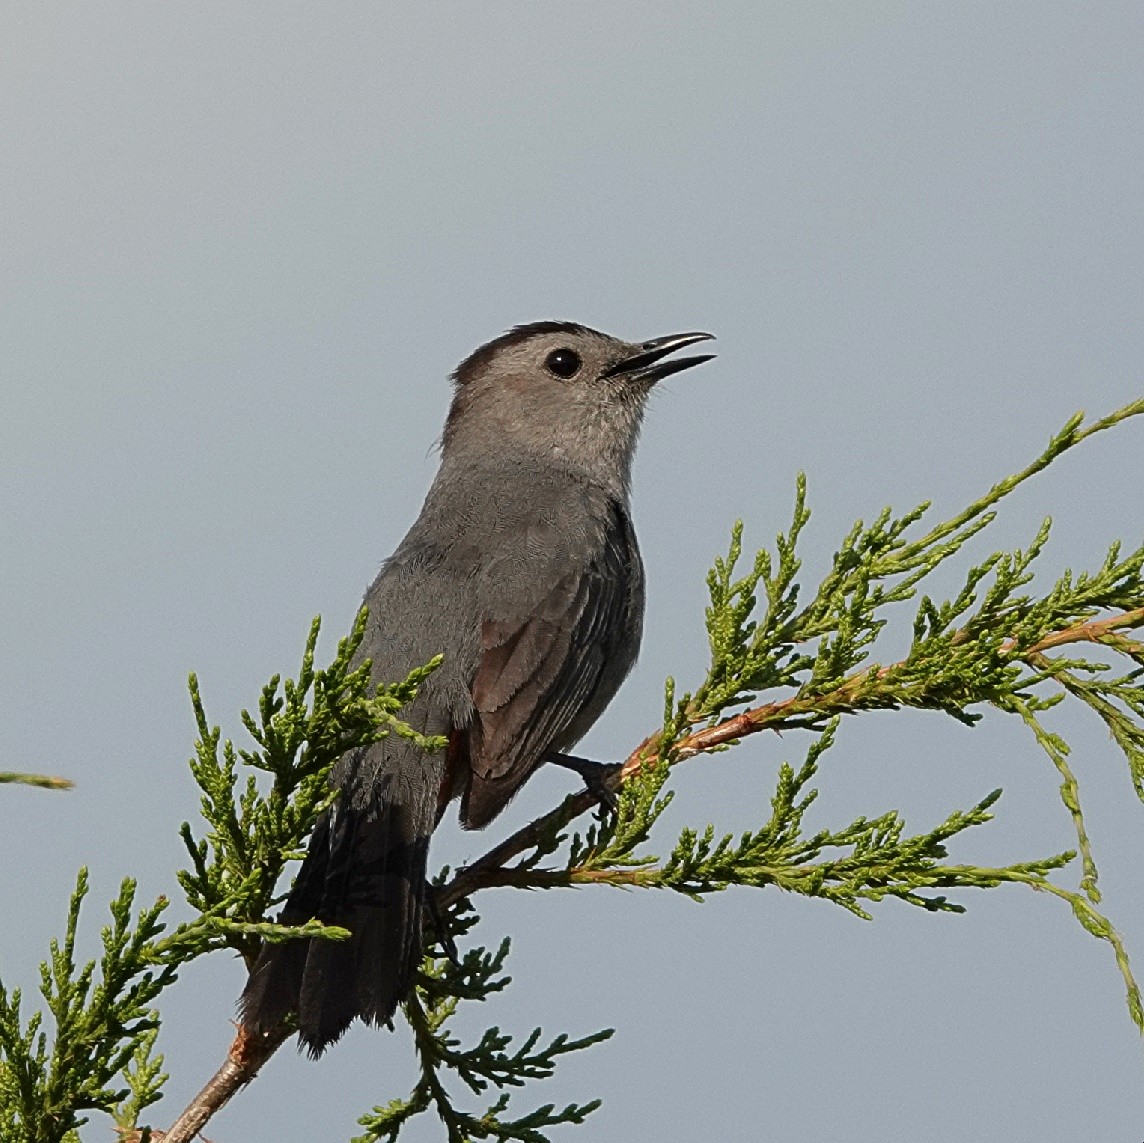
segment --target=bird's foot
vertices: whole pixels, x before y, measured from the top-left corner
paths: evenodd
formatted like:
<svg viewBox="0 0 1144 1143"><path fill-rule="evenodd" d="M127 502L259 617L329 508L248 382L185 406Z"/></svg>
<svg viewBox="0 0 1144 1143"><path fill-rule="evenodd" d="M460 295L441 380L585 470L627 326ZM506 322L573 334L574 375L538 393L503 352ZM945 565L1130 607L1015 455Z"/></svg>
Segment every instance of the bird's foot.
<svg viewBox="0 0 1144 1143"><path fill-rule="evenodd" d="M618 798L615 786L615 779L622 769L622 765L618 763L603 763L571 755L553 751L546 755L546 761L574 771L582 778L588 791L595 797L600 806L611 813L615 813L618 808Z"/></svg>

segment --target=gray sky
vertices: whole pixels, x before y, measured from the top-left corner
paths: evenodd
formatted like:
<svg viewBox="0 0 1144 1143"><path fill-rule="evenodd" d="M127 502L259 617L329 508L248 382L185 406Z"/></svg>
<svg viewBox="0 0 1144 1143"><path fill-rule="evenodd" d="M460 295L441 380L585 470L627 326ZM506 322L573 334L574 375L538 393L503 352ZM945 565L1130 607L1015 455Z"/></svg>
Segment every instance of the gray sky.
<svg viewBox="0 0 1144 1143"><path fill-rule="evenodd" d="M211 716L237 737L239 712L273 671L294 671L311 615L341 634L369 581L415 515L431 475L452 365L476 345L518 321L567 317L633 339L700 327L718 334L718 362L670 381L655 398L637 464L634 508L651 586L641 665L585 745L597 757L620 757L658 722L666 673L691 686L702 677L704 572L738 516L756 545L787 524L795 472L807 470L814 517L804 553L806 581L815 580L852 519L929 498L950 513L1029 460L1076 408L1098 415L1141 395L1144 7L1136 3L626 3L150 4L7 4L0 26L0 387L0 766L66 773L79 784L71 794L5 789L0 844L3 978L30 991L79 864L90 864L89 948L120 877L138 875L144 897L176 892L177 824L198 810L185 762L194 736L184 677L198 671ZM820 902L743 889L702 905L650 892L487 893L480 901L488 943L512 932L514 987L466 1024L582 1033L614 1024L614 1040L567 1063L519 1107L602 1096L604 1108L564 1140L1138 1141L1144 1131L1144 1057L1109 949L1084 934L1061 902L1012 888L965 898L967 916L933 916L889 902L869 924ZM1023 731L995 714L972 732L943 717L898 713L851 720L824 765L814 827L899 807L918 830L1003 785L999 821L955 846L954 860L1005 863L1070 847L1054 770ZM414 1075L407 1037L357 1029L315 1066L285 1049L207 1132L213 1140L349 1138L359 1113L406 1091ZM1089 443L1022 490L978 553L1027 541L1045 513L1057 520L1045 571L1095 566L1114 537L1138 544L1140 424ZM1121 760L1093 719L1074 711L1056 720L1072 741L1108 908L1144 975L1143 818ZM242 967L223 955L191 967L163 1005L170 1086L154 1122L164 1126L224 1056ZM736 831L762 821L779 761L800 759L806 743L790 735L682 766L661 849L683 823ZM432 860L462 862L553 802L569 780L542 773L485 837L444 827ZM441 1138L427 1120L408 1139Z"/></svg>

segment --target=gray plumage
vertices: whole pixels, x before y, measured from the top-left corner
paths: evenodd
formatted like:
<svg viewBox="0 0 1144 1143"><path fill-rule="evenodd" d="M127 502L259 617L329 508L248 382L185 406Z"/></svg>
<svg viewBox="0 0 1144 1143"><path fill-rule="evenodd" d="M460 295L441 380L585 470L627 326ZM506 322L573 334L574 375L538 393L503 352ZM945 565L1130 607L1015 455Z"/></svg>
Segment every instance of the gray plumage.
<svg viewBox="0 0 1144 1143"><path fill-rule="evenodd" d="M293 925L313 917L351 929L347 942L299 941L264 946L240 1001L242 1023L252 1032L269 1032L295 1013L302 1043L317 1056L359 1016L369 1024L386 1023L408 991L422 951L422 915L429 839L449 800L459 796L461 823L479 829L499 813L547 754L569 750L598 718L634 664L640 644L644 604L643 567L629 515L630 467L647 395L656 381L711 356L664 360L669 353L710 336L690 333L633 345L572 323L542 322L516 328L475 351L454 373L455 394L442 439L441 465L419 517L366 594L370 623L359 655L371 659L375 682L396 681L440 652L445 658L404 715L419 731L448 737L448 751L429 756L396 735L340 759L331 777L341 796L319 822L280 921Z"/></svg>

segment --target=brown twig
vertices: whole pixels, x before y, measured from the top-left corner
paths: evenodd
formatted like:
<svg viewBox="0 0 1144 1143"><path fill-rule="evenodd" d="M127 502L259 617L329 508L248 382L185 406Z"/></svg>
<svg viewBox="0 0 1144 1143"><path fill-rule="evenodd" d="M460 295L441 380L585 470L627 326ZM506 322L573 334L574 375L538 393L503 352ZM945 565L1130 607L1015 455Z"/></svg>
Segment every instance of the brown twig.
<svg viewBox="0 0 1144 1143"><path fill-rule="evenodd" d="M154 1137L162 1139L163 1143L191 1143L214 1114L223 1107L238 1090L253 1080L262 1066L291 1034L291 1029L284 1028L272 1034L256 1035L240 1025L225 1062L191 1102L168 1131L161 1135L153 1133Z"/></svg>
<svg viewBox="0 0 1144 1143"><path fill-rule="evenodd" d="M1084 642L1105 643L1110 635L1120 629L1130 629L1144 624L1144 607L1111 616L1104 619L1091 621L1050 633L1027 650L1026 654L1031 654L1069 643Z"/></svg>

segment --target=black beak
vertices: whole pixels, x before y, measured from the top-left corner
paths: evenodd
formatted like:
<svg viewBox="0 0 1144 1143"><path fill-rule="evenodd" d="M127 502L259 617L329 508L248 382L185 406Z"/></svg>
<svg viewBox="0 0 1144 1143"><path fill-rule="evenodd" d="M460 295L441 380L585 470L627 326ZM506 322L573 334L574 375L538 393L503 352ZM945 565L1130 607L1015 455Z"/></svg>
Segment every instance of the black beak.
<svg viewBox="0 0 1144 1143"><path fill-rule="evenodd" d="M623 376L653 383L671 375L713 359L714 354L703 354L667 361L661 360L673 352L701 341L712 340L714 335L704 332L690 332L663 337L644 342L639 346L636 354L617 363L603 373L603 377Z"/></svg>

